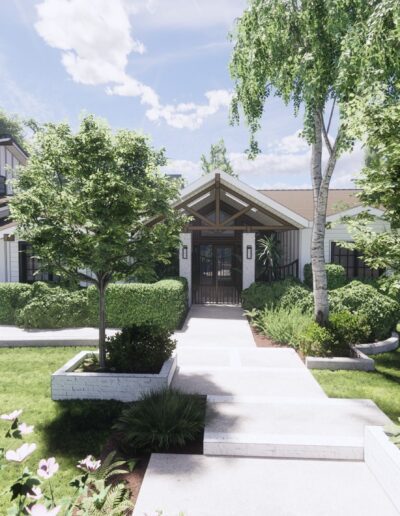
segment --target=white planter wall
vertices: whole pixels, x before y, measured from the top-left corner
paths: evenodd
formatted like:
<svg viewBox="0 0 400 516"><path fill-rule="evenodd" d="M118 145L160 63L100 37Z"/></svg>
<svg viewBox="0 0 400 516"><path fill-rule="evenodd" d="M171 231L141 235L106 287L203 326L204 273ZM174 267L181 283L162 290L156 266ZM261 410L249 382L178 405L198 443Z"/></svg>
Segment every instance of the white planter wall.
<svg viewBox="0 0 400 516"><path fill-rule="evenodd" d="M92 351L82 351L51 376L51 392L53 400L91 399L96 400L116 400L126 402L137 401L143 394L169 387L177 365L176 354L165 362L159 374L100 373L74 372L84 360Z"/></svg>

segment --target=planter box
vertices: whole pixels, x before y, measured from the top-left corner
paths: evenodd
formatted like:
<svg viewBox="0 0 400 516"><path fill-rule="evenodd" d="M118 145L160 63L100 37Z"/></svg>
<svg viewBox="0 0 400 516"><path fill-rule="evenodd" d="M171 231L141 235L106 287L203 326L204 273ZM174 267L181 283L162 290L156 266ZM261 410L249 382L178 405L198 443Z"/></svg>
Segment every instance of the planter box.
<svg viewBox="0 0 400 516"><path fill-rule="evenodd" d="M306 357L306 367L309 369L317 369L340 370L352 370L373 371L375 368L374 360L370 358L356 348L351 346L356 356L355 358L345 357L334 357L330 358L326 357Z"/></svg>
<svg viewBox="0 0 400 516"><path fill-rule="evenodd" d="M53 400L91 399L96 400L116 400L125 402L136 401L144 394L153 391L160 390L167 387L172 380L177 363L175 354L163 364L161 371L157 374L104 373L79 372L75 371L88 355L94 354L90 351L82 351L53 374L51 380L51 392Z"/></svg>
<svg viewBox="0 0 400 516"><path fill-rule="evenodd" d="M380 484L398 511L400 512L400 451L398 447L391 442L385 433L382 427L368 426L365 429L365 462Z"/></svg>
<svg viewBox="0 0 400 516"><path fill-rule="evenodd" d="M398 348L399 342L399 337L397 333L393 332L391 337L386 340L372 343L360 344L350 346L356 356L354 358L342 357L334 357L330 358L322 357L306 357L306 364L307 368L312 369L346 370L354 370L371 371L375 370L374 360L366 356L392 351Z"/></svg>

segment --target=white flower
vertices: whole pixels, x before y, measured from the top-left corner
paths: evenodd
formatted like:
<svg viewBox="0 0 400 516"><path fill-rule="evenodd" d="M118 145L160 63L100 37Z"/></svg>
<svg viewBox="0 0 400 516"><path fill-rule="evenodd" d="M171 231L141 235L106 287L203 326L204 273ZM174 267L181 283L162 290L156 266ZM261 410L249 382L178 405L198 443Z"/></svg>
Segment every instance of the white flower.
<svg viewBox="0 0 400 516"><path fill-rule="evenodd" d="M37 472L38 476L43 477L41 478L47 479L51 478L58 470L59 469L59 465L56 461L54 457L52 457L48 459L41 459L39 463L39 466Z"/></svg>
<svg viewBox="0 0 400 516"><path fill-rule="evenodd" d="M85 459L81 460L77 465L78 468L85 470L89 472L93 472L97 470L100 466L102 461L98 460L96 461L94 457L92 455L88 455Z"/></svg>
<svg viewBox="0 0 400 516"><path fill-rule="evenodd" d="M22 410L16 410L8 414L4 414L0 415L0 417L2 420L13 421L19 417L22 413Z"/></svg>
<svg viewBox="0 0 400 516"><path fill-rule="evenodd" d="M27 512L32 516L56 516L59 512L61 508L61 506L54 507L53 509L47 509L44 505L40 504L36 504L27 509Z"/></svg>
<svg viewBox="0 0 400 516"><path fill-rule="evenodd" d="M21 434L21 435L25 435L29 434L33 432L34 426L32 425L28 425L25 423L20 423L22 424L18 425L18 429Z"/></svg>
<svg viewBox="0 0 400 516"><path fill-rule="evenodd" d="M8 461L21 462L26 458L32 453L34 452L36 448L36 444L32 443L24 443L21 447L16 450L11 450L7 451L5 456Z"/></svg>

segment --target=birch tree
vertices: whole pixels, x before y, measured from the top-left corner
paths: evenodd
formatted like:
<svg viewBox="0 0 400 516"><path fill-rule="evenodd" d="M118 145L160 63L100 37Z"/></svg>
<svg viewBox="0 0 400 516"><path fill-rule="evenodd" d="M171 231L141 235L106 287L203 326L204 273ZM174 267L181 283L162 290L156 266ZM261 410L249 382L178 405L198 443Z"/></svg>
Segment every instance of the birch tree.
<svg viewBox="0 0 400 516"><path fill-rule="evenodd" d="M89 116L84 118L77 133L73 133L67 124L47 124L36 133L30 148L30 157L26 166L22 168L16 186L16 194L11 203L12 217L18 224L18 236L31 244L42 269L66 277L73 277L96 285L99 296L99 366L105 368L106 304L106 290L110 282L149 272L155 262L168 263L172 252L179 244L179 233L185 221L180 213L172 208L170 203L178 197L178 185L158 172L158 167L165 164L164 152L153 149L146 137L131 131L120 130L115 135L104 122ZM163 218L162 223L149 226L146 221L154 217Z"/></svg>
<svg viewBox="0 0 400 516"><path fill-rule="evenodd" d="M354 100L378 89L396 89L399 78L399 33L400 5L396 0L274 0L250 0L247 9L238 21L232 37L235 44L230 67L235 84L235 92L232 103L232 123L238 123L242 111L251 133L249 153L253 157L259 150L255 136L259 128L269 96L277 96L293 108L295 115L303 114L303 136L311 146L311 161L310 166L314 205L311 253L316 321L322 325L326 324L329 314L324 254L325 227L329 187L338 157L342 152L351 150L356 138L348 122L354 114ZM327 158L323 159L324 147Z"/></svg>

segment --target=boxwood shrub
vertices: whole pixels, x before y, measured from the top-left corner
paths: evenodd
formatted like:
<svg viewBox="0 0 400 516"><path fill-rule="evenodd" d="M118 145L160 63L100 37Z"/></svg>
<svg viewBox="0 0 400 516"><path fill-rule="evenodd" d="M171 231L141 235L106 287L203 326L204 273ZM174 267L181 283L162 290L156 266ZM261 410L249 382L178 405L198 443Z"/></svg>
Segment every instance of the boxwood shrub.
<svg viewBox="0 0 400 516"><path fill-rule="evenodd" d="M280 303L281 299L290 287L301 283L293 278L287 278L287 279L270 283L262 282L256 282L250 285L250 287L242 291L241 298L242 296L242 305L245 310L261 309L266 308L270 309L276 307Z"/></svg>
<svg viewBox="0 0 400 516"><path fill-rule="evenodd" d="M96 288L92 286L86 289L72 290L55 286L50 286L41 282L37 282L32 285L17 283L0 283L0 324L17 324L30 328L58 328L69 327L98 326L98 296ZM151 284L110 284L106 292L107 314L107 323L109 327L119 327L130 326L134 324L150 324L172 330L178 327L186 314L187 304L187 282L181 278L164 280Z"/></svg>
<svg viewBox="0 0 400 516"><path fill-rule="evenodd" d="M346 272L343 266L337 264L329 263L325 265L327 277L327 284L328 290L333 290L339 288L343 286L347 283ZM312 267L310 263L304 265L304 284L311 289L313 288L313 280Z"/></svg>

